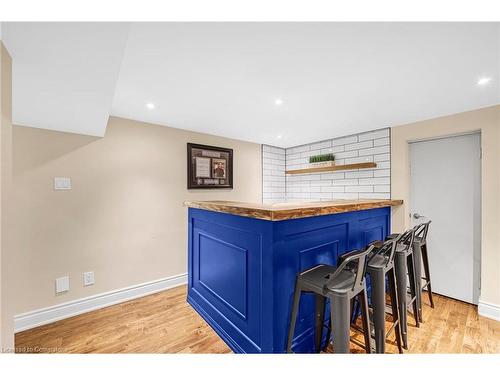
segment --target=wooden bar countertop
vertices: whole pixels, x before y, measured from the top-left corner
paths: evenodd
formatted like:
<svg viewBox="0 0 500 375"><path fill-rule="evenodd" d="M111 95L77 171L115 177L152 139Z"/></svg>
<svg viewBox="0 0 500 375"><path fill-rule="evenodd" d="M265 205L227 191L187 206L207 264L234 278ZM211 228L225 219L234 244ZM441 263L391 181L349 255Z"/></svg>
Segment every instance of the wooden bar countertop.
<svg viewBox="0 0 500 375"><path fill-rule="evenodd" d="M266 220L277 221L324 215L347 212L402 205L403 200L381 199L362 199L358 200L339 200L315 202L295 202L268 204L248 203L228 201L187 201L183 204L188 207L220 212Z"/></svg>

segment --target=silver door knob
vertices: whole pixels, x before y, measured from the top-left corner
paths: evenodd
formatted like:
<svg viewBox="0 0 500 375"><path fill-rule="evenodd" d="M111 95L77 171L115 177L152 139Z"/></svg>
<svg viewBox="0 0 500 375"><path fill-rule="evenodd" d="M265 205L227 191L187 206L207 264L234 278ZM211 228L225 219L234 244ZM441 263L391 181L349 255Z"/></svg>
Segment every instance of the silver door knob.
<svg viewBox="0 0 500 375"><path fill-rule="evenodd" d="M415 213L414 212L413 217L416 219L422 218L425 217L417 213Z"/></svg>

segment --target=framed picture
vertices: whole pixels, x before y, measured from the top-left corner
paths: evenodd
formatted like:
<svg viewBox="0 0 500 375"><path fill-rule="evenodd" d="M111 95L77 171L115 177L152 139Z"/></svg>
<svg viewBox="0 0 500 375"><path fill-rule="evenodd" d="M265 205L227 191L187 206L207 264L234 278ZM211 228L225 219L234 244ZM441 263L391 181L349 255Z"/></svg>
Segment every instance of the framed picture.
<svg viewBox="0 0 500 375"><path fill-rule="evenodd" d="M196 189L233 188L233 150L219 147L189 143L187 145L187 165L188 169L187 184L187 189Z"/></svg>

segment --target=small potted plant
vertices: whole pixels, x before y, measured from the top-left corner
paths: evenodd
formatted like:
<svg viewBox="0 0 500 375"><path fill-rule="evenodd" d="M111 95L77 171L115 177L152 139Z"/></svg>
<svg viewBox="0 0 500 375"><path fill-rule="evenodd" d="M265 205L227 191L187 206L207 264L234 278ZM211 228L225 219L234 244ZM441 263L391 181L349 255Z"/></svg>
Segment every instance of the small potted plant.
<svg viewBox="0 0 500 375"><path fill-rule="evenodd" d="M310 167L314 168L315 167L323 167L332 166L336 164L334 162L335 158L334 154L330 153L329 154L325 154L310 156L309 160L310 166Z"/></svg>

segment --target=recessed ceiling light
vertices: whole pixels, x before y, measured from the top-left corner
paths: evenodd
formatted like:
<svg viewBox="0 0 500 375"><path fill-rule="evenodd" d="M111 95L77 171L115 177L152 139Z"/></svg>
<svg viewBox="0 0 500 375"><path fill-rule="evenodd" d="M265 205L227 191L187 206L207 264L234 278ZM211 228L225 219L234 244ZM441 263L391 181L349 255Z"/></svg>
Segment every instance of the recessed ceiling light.
<svg viewBox="0 0 500 375"><path fill-rule="evenodd" d="M274 104L275 102L275 105L279 106L283 104L283 100L280 98L276 98Z"/></svg>
<svg viewBox="0 0 500 375"><path fill-rule="evenodd" d="M278 139L282 139L283 136L280 134L275 137Z"/></svg>
<svg viewBox="0 0 500 375"><path fill-rule="evenodd" d="M491 77L482 77L478 79L477 84L477 85L482 86L486 85L491 81Z"/></svg>
<svg viewBox="0 0 500 375"><path fill-rule="evenodd" d="M148 103L147 102L146 107L151 110L154 109L155 109L155 107L154 103Z"/></svg>

